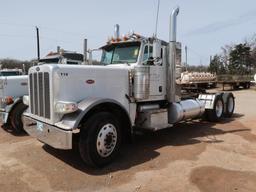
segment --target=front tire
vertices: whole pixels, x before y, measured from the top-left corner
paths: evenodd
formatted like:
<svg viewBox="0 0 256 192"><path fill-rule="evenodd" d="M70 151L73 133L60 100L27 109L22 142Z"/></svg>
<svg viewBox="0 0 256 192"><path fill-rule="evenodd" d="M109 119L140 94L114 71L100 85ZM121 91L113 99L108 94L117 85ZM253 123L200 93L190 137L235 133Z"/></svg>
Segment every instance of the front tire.
<svg viewBox="0 0 256 192"><path fill-rule="evenodd" d="M79 149L81 157L86 164L90 166L97 167L102 167L112 162L116 157L120 151L121 141L121 135L120 124L118 120L114 116L114 115L108 112L99 112L89 118L85 123L81 129L80 136L79 145Z"/></svg>
<svg viewBox="0 0 256 192"><path fill-rule="evenodd" d="M23 104L24 103L21 102L17 103L14 107L14 109L10 112L9 123L11 127L11 128L16 134L20 134L24 132L23 126L22 117L23 112L27 109L28 106Z"/></svg>

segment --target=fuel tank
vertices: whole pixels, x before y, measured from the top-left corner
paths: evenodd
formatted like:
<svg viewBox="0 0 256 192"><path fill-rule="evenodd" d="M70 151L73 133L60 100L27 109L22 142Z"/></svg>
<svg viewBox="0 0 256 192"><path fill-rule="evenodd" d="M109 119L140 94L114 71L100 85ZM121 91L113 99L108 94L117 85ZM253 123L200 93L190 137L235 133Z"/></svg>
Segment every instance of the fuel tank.
<svg viewBox="0 0 256 192"><path fill-rule="evenodd" d="M178 122L183 121L187 119L192 119L203 115L205 108L204 103L203 103L197 99L190 99L175 103L171 103L168 109L168 122L169 124L173 124Z"/></svg>

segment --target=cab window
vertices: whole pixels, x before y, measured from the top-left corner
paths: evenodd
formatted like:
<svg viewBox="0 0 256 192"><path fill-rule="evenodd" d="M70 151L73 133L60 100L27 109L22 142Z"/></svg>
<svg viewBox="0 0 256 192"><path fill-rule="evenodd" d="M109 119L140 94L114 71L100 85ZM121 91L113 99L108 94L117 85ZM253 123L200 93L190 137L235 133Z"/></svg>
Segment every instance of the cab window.
<svg viewBox="0 0 256 192"><path fill-rule="evenodd" d="M145 61L149 59L149 58L153 56L153 46L149 45L151 46L146 45L144 48L143 61Z"/></svg>

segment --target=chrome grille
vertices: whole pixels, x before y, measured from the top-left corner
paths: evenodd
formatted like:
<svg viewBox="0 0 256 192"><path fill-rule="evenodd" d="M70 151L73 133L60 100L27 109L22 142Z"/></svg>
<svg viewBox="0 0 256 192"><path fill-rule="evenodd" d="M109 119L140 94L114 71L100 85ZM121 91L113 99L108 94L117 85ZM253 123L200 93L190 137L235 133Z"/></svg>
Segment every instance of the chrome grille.
<svg viewBox="0 0 256 192"><path fill-rule="evenodd" d="M50 88L49 73L47 72L36 72L29 75L30 92L29 90L30 95L30 99L31 113L35 115L49 119L51 114L50 111Z"/></svg>

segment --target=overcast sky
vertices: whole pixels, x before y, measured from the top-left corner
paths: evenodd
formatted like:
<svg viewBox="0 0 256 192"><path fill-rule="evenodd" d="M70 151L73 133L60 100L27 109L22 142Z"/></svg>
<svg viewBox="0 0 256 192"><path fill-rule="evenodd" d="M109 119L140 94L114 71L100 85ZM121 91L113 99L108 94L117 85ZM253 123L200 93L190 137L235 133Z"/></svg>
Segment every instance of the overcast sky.
<svg viewBox="0 0 256 192"><path fill-rule="evenodd" d="M36 49L35 26L40 27L41 55L45 55L50 51L54 51L58 45L68 50L72 50L82 52L82 40L88 37L88 48L97 48L104 44L109 36L113 35L114 24L120 24L121 35L133 30L145 36L150 36L154 33L156 16L157 0L59 0L1 0L0 23L0 58L31 59L36 57ZM252 36L256 31L256 0L161 0L160 6L158 30L158 37L164 40L168 41L169 33L169 16L173 8L180 6L180 13L178 17L178 40L182 42L183 47L188 45L188 63L196 65L201 64L208 65L210 56L220 52L221 45L241 42L247 37Z"/></svg>

